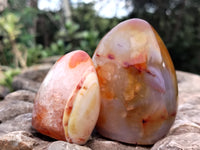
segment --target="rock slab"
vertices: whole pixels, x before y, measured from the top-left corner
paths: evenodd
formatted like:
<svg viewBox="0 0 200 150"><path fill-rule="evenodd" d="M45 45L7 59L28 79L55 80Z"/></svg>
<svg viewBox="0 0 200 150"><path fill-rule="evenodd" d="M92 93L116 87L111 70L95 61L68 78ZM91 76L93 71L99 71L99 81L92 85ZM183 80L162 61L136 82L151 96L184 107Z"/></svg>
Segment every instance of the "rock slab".
<svg viewBox="0 0 200 150"><path fill-rule="evenodd" d="M0 85L0 100L3 99L4 99L4 98L9 92L10 91L7 87L3 86Z"/></svg>
<svg viewBox="0 0 200 150"><path fill-rule="evenodd" d="M35 145L37 144L35 140L32 137L31 139L31 134L27 132L23 131L15 131L0 137L0 144L1 150L32 150L34 146Z"/></svg>
<svg viewBox="0 0 200 150"><path fill-rule="evenodd" d="M130 145L114 141L101 137L97 132L93 134L88 142L84 145L80 146L75 144L71 144L63 141L57 141L43 135L39 133L31 127L32 111L33 103L35 96L40 84L44 77L50 67L50 65L47 67L42 69L38 66L23 72L18 76L14 79L13 86L15 86L17 90L4 96L4 100L0 101L0 150L68 150L72 149L77 150L142 150L172 150L170 149L177 150L200 150L200 81L200 76L194 74L177 71L178 82L179 92L178 102L179 104L176 119L167 136L157 142L153 145L147 147L136 145ZM16 86L16 82L19 84Z"/></svg>

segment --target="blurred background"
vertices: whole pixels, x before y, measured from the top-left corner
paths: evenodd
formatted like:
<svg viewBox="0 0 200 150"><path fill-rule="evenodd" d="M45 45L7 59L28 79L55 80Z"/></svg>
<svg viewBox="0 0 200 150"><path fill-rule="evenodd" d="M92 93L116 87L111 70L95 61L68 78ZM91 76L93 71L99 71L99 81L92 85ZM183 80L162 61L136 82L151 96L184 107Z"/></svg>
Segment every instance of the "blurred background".
<svg viewBox="0 0 200 150"><path fill-rule="evenodd" d="M141 18L147 20L156 30L160 35L166 45L173 60L176 69L194 73L200 74L200 0L114 0L0 0L0 62L1 70L10 70L8 68L13 68L13 69L8 76L12 76L18 73L21 68L25 68L39 62L44 58L56 55L62 55L72 50L78 49L82 49L92 55L99 41L107 32L121 21L131 18Z"/></svg>

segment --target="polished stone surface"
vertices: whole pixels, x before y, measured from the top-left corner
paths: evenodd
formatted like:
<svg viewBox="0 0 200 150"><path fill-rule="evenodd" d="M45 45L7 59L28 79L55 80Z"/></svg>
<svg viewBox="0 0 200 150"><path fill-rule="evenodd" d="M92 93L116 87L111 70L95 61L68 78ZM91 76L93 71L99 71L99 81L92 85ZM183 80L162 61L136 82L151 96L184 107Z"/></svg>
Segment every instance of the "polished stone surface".
<svg viewBox="0 0 200 150"><path fill-rule="evenodd" d="M61 57L52 67L43 81L37 93L36 97L34 101L33 116L32 124L34 128L38 131L43 134L59 140L66 140L71 143L84 144L88 139L96 124L98 118L100 107L99 89L99 85L95 69L91 59L87 53L83 51L78 50L67 54Z"/></svg>
<svg viewBox="0 0 200 150"><path fill-rule="evenodd" d="M97 129L101 135L111 139L127 143L147 145L152 144L167 134L175 118L177 110L177 97L178 93L176 76L173 64L168 52L164 44L159 36L153 28L146 21L138 19L133 19L122 22L105 35L98 45L93 57L93 61L96 68L100 85L101 95L101 109L99 118L97 124Z"/></svg>

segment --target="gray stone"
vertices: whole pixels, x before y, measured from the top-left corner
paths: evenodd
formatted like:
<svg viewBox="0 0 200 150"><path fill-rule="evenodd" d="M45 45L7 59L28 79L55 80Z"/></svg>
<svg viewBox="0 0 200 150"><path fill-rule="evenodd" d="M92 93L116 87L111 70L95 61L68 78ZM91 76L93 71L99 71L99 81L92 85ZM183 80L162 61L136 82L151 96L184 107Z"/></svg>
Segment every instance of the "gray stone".
<svg viewBox="0 0 200 150"><path fill-rule="evenodd" d="M0 136L0 150L47 150L48 147L50 143L51 142L45 141L39 138L34 136L30 133L25 131L13 131L15 132L10 132L7 134L3 134L5 135Z"/></svg>
<svg viewBox="0 0 200 150"><path fill-rule="evenodd" d="M180 94L182 92L190 93L193 92L199 92L200 90L200 76L195 74L185 72L179 71L177 71L176 73L177 75L177 77L179 89Z"/></svg>
<svg viewBox="0 0 200 150"><path fill-rule="evenodd" d="M31 134L27 132L23 131L14 131L16 132L12 132L4 135L0 137L0 146L1 150L32 150L35 145L37 145L37 141L33 139Z"/></svg>
<svg viewBox="0 0 200 150"><path fill-rule="evenodd" d="M0 85L0 100L3 99L4 99L4 98L10 91L7 87L3 86Z"/></svg>
<svg viewBox="0 0 200 150"><path fill-rule="evenodd" d="M52 64L42 64L38 65L34 65L22 71L20 75L18 75L19 77L31 80L37 82L42 82L44 78L48 72L49 70L52 66Z"/></svg>
<svg viewBox="0 0 200 150"><path fill-rule="evenodd" d="M21 89L25 90L29 90L35 92L37 92L39 88L41 83L40 82L36 82L32 80L25 78L19 77L21 76L17 76L15 77L14 78L12 84L13 89L16 90L21 90Z"/></svg>
<svg viewBox="0 0 200 150"><path fill-rule="evenodd" d="M26 113L28 114L23 114L19 115L16 117L10 120L8 120L0 124L0 136L7 133L15 131L20 131L24 130L22 131L32 132L32 123L31 125L32 117L32 113Z"/></svg>
<svg viewBox="0 0 200 150"><path fill-rule="evenodd" d="M61 141L58 141L51 143L48 148L48 150L91 150L91 149L85 146L75 145L77 144L71 144L67 142Z"/></svg>
<svg viewBox="0 0 200 150"><path fill-rule="evenodd" d="M37 92L39 88L41 83L45 77L52 65L53 64L44 64L40 65L36 65L22 71L18 76L14 77L13 81L12 86L14 90L21 90L19 89L29 90L35 92Z"/></svg>
<svg viewBox="0 0 200 150"><path fill-rule="evenodd" d="M172 135L165 138L159 141L153 146L151 150L199 150L200 148L200 134L196 133L186 133L184 134L176 135Z"/></svg>
<svg viewBox="0 0 200 150"><path fill-rule="evenodd" d="M12 118L17 116L18 115L26 113L32 112L33 104L29 102L20 101L14 100L4 100L0 102L0 122L4 122L6 120L10 120Z"/></svg>
<svg viewBox="0 0 200 150"><path fill-rule="evenodd" d="M46 58L41 59L40 62L41 63L47 63L54 64L61 56L62 58L61 54L60 56L53 56Z"/></svg>
<svg viewBox="0 0 200 150"><path fill-rule="evenodd" d="M199 125L200 125L200 96L199 99L192 100L191 98L191 102L185 103L181 105L179 105L177 117L177 120L185 120L190 121Z"/></svg>
<svg viewBox="0 0 200 150"><path fill-rule="evenodd" d="M179 135L185 133L199 133L200 135L200 126L194 123L187 121L181 120L177 120L179 121L176 121L170 130L169 134L167 135Z"/></svg>
<svg viewBox="0 0 200 150"><path fill-rule="evenodd" d="M18 100L30 102L33 102L36 95L36 93L31 91L25 90L17 90L19 91L15 91L13 92L8 94L5 98L5 100L10 100L10 99L14 100Z"/></svg>
<svg viewBox="0 0 200 150"><path fill-rule="evenodd" d="M151 148L149 147L145 147L133 145L129 145L120 143L115 141L106 140L101 138L94 138L91 140L87 142L89 143L85 144L92 149L95 150L126 150L124 149L129 150L147 150Z"/></svg>

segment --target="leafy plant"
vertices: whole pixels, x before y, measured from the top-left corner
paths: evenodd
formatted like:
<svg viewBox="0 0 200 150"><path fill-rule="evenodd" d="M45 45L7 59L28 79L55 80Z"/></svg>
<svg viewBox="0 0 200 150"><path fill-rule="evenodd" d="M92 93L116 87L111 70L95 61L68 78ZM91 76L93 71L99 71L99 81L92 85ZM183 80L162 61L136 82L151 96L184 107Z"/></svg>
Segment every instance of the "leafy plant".
<svg viewBox="0 0 200 150"><path fill-rule="evenodd" d="M19 68L17 69L9 69L4 72L3 73L5 77L4 78L0 80L0 85L3 85L9 88L11 92L13 90L12 87L12 83L14 76L18 75L20 73L20 69Z"/></svg>
<svg viewBox="0 0 200 150"><path fill-rule="evenodd" d="M23 52L20 51L16 42L17 37L21 34L22 23L21 25L19 22L20 18L14 14L12 13L7 13L2 17L0 19L0 32L4 37L5 38L4 41L5 43L9 43L11 45L11 49L14 56L15 63L15 67L18 67L19 64L19 62L22 67L26 67L26 56L21 53Z"/></svg>

